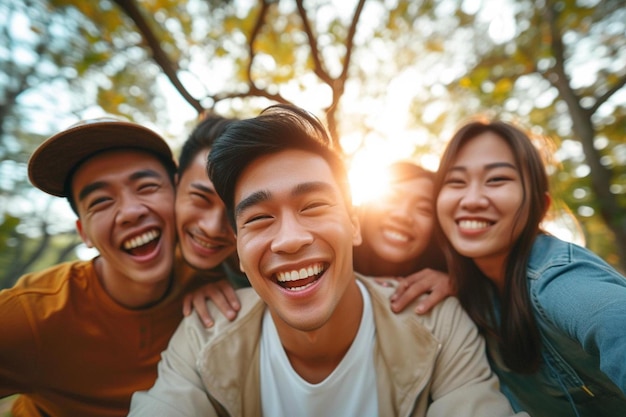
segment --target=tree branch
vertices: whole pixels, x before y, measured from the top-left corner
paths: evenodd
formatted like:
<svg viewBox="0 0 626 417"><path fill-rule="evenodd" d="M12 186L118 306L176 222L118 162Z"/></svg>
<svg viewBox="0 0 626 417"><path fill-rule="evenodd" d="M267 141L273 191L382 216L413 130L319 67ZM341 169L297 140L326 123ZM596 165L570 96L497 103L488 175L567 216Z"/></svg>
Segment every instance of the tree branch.
<svg viewBox="0 0 626 417"><path fill-rule="evenodd" d="M139 9L133 0L113 0L135 24L143 37L152 53L153 59L166 75L174 87L189 104L200 114L204 111L202 104L189 93L178 77L177 73L177 69L160 45L159 41Z"/></svg>
<svg viewBox="0 0 626 417"><path fill-rule="evenodd" d="M332 78L325 69L321 59L318 45L316 37L314 34L308 19L307 13L303 5L303 0L297 0L296 2L299 15L301 18L304 29L307 36L314 64L314 73L325 83L332 87L334 82Z"/></svg>
<svg viewBox="0 0 626 417"><path fill-rule="evenodd" d="M594 105L588 109L591 114L594 114L602 104L603 104L614 94L626 85L626 75L620 79L618 81L615 85L601 96L597 98Z"/></svg>

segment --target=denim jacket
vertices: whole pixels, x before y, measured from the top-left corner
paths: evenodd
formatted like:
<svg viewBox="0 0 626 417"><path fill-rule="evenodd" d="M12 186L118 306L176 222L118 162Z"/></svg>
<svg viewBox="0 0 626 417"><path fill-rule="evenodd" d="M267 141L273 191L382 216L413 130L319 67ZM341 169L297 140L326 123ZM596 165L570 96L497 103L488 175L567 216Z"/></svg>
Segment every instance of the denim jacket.
<svg viewBox="0 0 626 417"><path fill-rule="evenodd" d="M502 389L516 409L523 409L533 416L624 416L626 412L626 278L589 250L547 235L539 235L533 245L527 269L528 287L535 318L542 337L542 351L543 363L537 374L523 375L508 371L501 361L494 340L488 340L491 364L502 381Z"/></svg>

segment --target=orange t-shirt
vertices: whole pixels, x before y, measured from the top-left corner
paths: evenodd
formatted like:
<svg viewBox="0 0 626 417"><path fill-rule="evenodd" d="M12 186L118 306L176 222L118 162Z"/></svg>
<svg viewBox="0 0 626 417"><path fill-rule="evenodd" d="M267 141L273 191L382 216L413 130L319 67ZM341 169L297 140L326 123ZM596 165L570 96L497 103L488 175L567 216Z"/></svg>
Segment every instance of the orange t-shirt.
<svg viewBox="0 0 626 417"><path fill-rule="evenodd" d="M92 261L69 262L21 277L13 288L0 291L0 397L22 392L13 405L14 416L127 416L131 397L135 391L149 389L157 377L157 365L161 354L182 318L182 296L187 289L197 285L197 279L192 277L194 271L179 261L174 283L166 298L153 307L133 310L121 306L108 296L96 275Z"/></svg>

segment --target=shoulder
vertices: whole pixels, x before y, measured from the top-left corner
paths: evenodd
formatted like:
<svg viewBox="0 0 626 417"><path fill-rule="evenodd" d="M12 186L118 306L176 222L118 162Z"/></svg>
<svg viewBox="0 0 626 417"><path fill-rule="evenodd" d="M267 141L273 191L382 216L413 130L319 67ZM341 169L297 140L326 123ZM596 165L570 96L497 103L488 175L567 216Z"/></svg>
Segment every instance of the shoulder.
<svg viewBox="0 0 626 417"><path fill-rule="evenodd" d="M564 241L552 236L539 235L534 243L528 263L527 274L531 293L544 299L554 297L561 299L567 294L574 303L579 295L584 299L591 290L595 292L619 288L618 293L626 286L626 278L601 258L588 249L572 243ZM563 304L565 300L558 302Z"/></svg>
<svg viewBox="0 0 626 417"><path fill-rule="evenodd" d="M42 330L45 322L45 328L54 333L54 329L62 330L67 326L66 313L72 314L76 309L76 298L71 295L86 287L85 280L92 279L93 267L90 261L76 261L56 265L47 269L22 276L17 282L14 287L0 291L0 328L9 330L11 336L11 342L18 345L27 339L30 343L32 336Z"/></svg>
<svg viewBox="0 0 626 417"><path fill-rule="evenodd" d="M55 295L65 286L69 283L80 285L83 280L90 279L95 275L94 269L92 261L74 261L62 263L39 271L30 273L20 277L13 287L0 292L6 297L9 293L14 296L36 296Z"/></svg>
<svg viewBox="0 0 626 417"><path fill-rule="evenodd" d="M214 320L214 324L211 328L206 328L195 311L190 315L184 318L179 328L179 332L184 332L188 338L190 333L197 336L199 342L205 345L218 342L227 335L231 338L233 332L242 328L253 326L261 322L265 305L255 291L251 288L235 290L241 306L241 308L236 319L232 321L228 320L219 310L211 300L206 301L208 311ZM245 334L245 331L240 331L238 335Z"/></svg>
<svg viewBox="0 0 626 417"><path fill-rule="evenodd" d="M465 334L477 332L476 326L467 314L456 297L450 296L434 306L427 314L417 315L414 311L414 304L410 308L410 312L427 328L440 340L445 340L460 333Z"/></svg>
<svg viewBox="0 0 626 417"><path fill-rule="evenodd" d="M586 248L570 242L564 241L551 235L539 234L536 238L532 248L528 263L528 275L530 279L535 279L539 277L547 271L551 269L566 267L570 270L577 267L603 270L611 274L619 274L614 268L593 252Z"/></svg>
<svg viewBox="0 0 626 417"><path fill-rule="evenodd" d="M421 315L415 314L415 308L419 299L407 306L402 312L397 313L391 312L389 298L394 292L394 288L384 287L375 283L373 279L357 274L357 278L365 285L372 299L372 304L377 316L377 323L386 326L393 322L404 328L417 326L431 334L440 341L447 339L455 329L475 330L475 326L469 317L462 308L456 297L448 297L436 305L430 312Z"/></svg>

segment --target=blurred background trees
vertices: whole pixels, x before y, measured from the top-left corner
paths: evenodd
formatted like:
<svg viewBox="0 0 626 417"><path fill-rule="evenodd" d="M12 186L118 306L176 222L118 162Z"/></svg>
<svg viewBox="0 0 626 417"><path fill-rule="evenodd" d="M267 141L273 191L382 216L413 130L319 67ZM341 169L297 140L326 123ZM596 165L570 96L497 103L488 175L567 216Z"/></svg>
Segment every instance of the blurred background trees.
<svg viewBox="0 0 626 417"><path fill-rule="evenodd" d="M567 208L581 226L580 233L569 232L622 271L626 270L626 8L622 0L309 0L90 0L1 0L0 5L0 129L0 288L10 286L21 273L80 255L82 249L67 204L31 188L26 177L26 162L33 149L46 137L82 118L111 113L120 115L158 130L176 150L205 110L232 116L250 117L271 103L286 102L302 106L322 118L351 160L354 177L367 184L375 164L408 157L436 170L437 159L452 131L469 116L479 114L514 121L551 141L543 145L553 159L550 171L554 193L563 204L557 205L558 225L574 230L567 221Z"/></svg>

